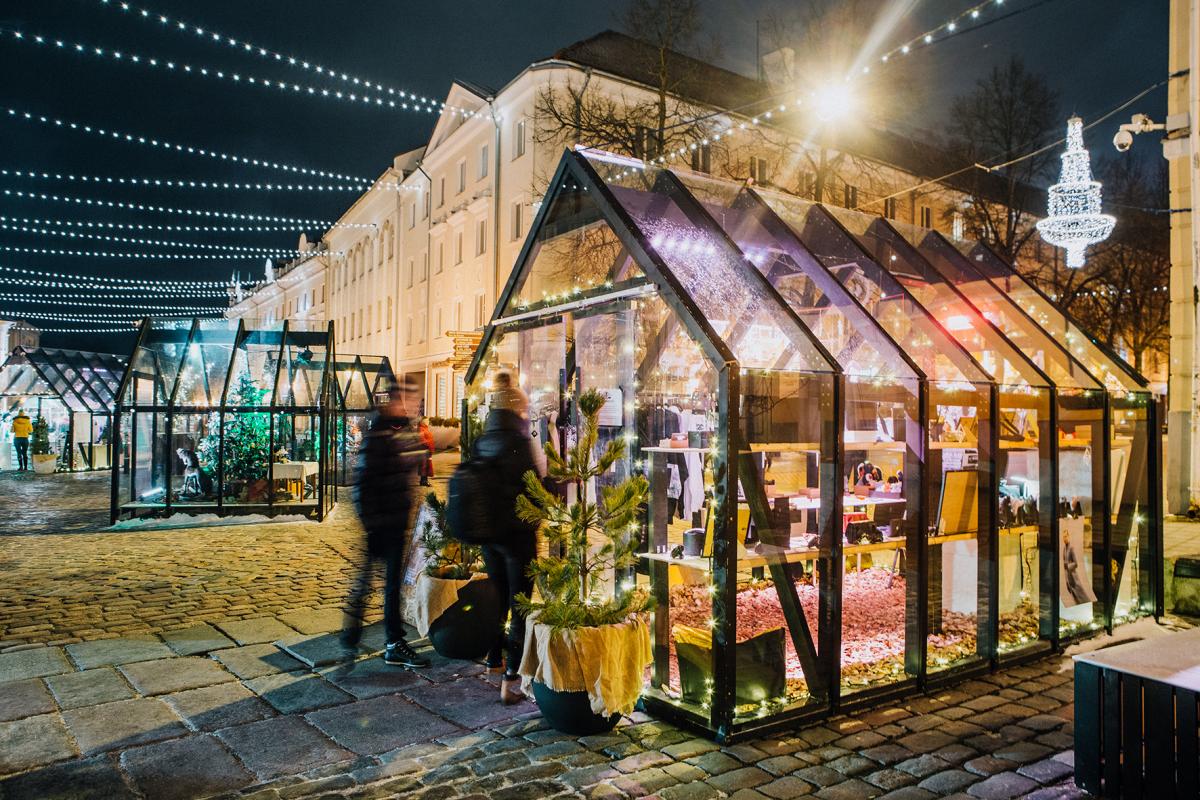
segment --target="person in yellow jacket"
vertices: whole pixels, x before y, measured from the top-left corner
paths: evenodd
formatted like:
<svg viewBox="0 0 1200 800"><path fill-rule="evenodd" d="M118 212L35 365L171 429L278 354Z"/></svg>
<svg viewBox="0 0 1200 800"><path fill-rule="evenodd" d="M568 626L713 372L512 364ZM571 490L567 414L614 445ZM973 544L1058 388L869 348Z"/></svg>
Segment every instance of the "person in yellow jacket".
<svg viewBox="0 0 1200 800"><path fill-rule="evenodd" d="M33 426L30 418L21 408L11 424L11 430L18 461L18 469L22 471L28 470L29 439Z"/></svg>

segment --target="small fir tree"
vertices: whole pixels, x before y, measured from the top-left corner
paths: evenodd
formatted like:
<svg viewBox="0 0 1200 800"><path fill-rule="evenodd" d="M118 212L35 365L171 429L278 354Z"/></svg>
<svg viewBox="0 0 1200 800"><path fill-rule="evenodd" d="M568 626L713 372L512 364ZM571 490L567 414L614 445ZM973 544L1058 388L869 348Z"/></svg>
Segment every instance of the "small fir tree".
<svg viewBox="0 0 1200 800"><path fill-rule="evenodd" d="M49 436L49 427L47 422L40 414L34 422L32 427L30 447L33 455L49 455L51 452L51 446Z"/></svg>
<svg viewBox="0 0 1200 800"><path fill-rule="evenodd" d="M224 477L226 481L241 480L252 481L267 477L270 458L270 415L266 412L226 412L224 436ZM268 391L258 387L248 369L240 372L228 396L228 406L256 406L262 403ZM212 412L209 417L206 434L199 443L198 454L205 468L215 475L220 454L220 413Z"/></svg>
<svg viewBox="0 0 1200 800"><path fill-rule="evenodd" d="M633 614L650 609L650 598L642 589L623 590L608 598L602 597L604 579L636 565L638 536L633 535L640 508L649 492L645 476L636 475L601 490L599 502L589 502L586 490L587 484L607 472L626 453L623 437L610 441L597 459L595 453L598 437L598 418L606 397L594 389L581 394L578 404L583 426L575 444L562 456L547 444L548 477L575 485L576 502L568 504L563 498L544 489L535 471L525 473L526 492L517 499L517 516L528 522L541 525L552 551L563 555L536 558L529 569L541 598L537 601L523 595L516 599L525 612L537 612L539 621L556 629L590 627L619 623Z"/></svg>
<svg viewBox="0 0 1200 800"><path fill-rule="evenodd" d="M446 520L446 503L440 500L435 493L431 492L426 496L426 503L433 513L433 519L426 521L420 534L421 544L427 555L425 571L429 576L444 579L465 580L480 569L480 551L478 547L463 543L449 536Z"/></svg>

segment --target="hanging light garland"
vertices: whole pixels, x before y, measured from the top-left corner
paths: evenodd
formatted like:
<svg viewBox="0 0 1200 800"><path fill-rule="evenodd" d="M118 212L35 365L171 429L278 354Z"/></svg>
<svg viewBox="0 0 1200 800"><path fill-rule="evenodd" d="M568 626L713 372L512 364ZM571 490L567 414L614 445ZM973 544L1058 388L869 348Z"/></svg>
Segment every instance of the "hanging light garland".
<svg viewBox="0 0 1200 800"><path fill-rule="evenodd" d="M1085 251L1088 246L1106 240L1116 224L1113 216L1101 213L1101 183L1092 179L1089 154L1083 145L1083 122L1079 116L1069 118L1067 126L1067 148L1061 157L1062 165L1060 181L1050 187L1048 215L1036 224L1039 233L1046 242L1066 249L1066 263L1069 268L1081 268L1085 262Z"/></svg>
<svg viewBox="0 0 1200 800"><path fill-rule="evenodd" d="M181 281L175 280L135 279L124 278L83 276L72 273L60 273L0 265L0 272L68 280L82 280L91 283L107 283L122 287L144 286L186 289L201 287L226 288L233 282L248 284L257 283L257 281L245 280L234 281L190 280Z"/></svg>
<svg viewBox="0 0 1200 800"><path fill-rule="evenodd" d="M190 261L201 260L221 260L225 261L244 260L262 260L263 256L258 254L214 253L149 253L137 251L127 251L123 252L32 247L0 244L0 251L15 253L61 256L115 259Z"/></svg>
<svg viewBox="0 0 1200 800"><path fill-rule="evenodd" d="M124 222L16 217L1 217L5 219L32 225L40 225L109 230L150 231L167 232L233 233L287 232L294 232L295 227L286 225L194 225L186 224L180 225ZM345 227L341 224L332 227Z"/></svg>
<svg viewBox="0 0 1200 800"><path fill-rule="evenodd" d="M412 110L425 110L430 107L465 117L478 116L481 112L447 104L443 102L326 67L313 61L289 55L240 39L217 32L208 27L194 24L142 7L137 9L129 2L112 2L108 0L100 0L101 5L111 9L126 12L146 20L157 22L159 29L193 33L202 41L258 56L278 64L332 78L357 87L364 87L408 103Z"/></svg>
<svg viewBox="0 0 1200 800"><path fill-rule="evenodd" d="M84 334L129 334L136 330L136 324L127 327L113 328L66 328L36 327L24 325L14 325L11 329L30 332L43 333Z"/></svg>
<svg viewBox="0 0 1200 800"><path fill-rule="evenodd" d="M359 92L320 88L309 85L270 79L245 73L204 66L199 66L122 50L72 42L14 29L0 29L0 40L44 46L49 49L95 57L107 61L220 80L235 84L277 89L295 95L345 101L357 105L414 111L437 114L442 110L435 105L419 106L414 102L393 99ZM451 113L458 113L447 109Z"/></svg>
<svg viewBox="0 0 1200 800"><path fill-rule="evenodd" d="M67 238L153 246L185 248L189 247L223 252L242 257L293 257L306 254L306 251L266 247L173 241L80 232L7 223L7 217L0 216L0 230L5 230L47 236L57 236ZM333 253L341 255L339 251L321 251L325 253Z"/></svg>
<svg viewBox="0 0 1200 800"><path fill-rule="evenodd" d="M0 176L6 177L126 186L183 189L225 190L279 192L363 192L362 187L349 184L299 184L247 183L182 179L135 177L106 177L31 171L0 168Z"/></svg>
<svg viewBox="0 0 1200 800"><path fill-rule="evenodd" d="M0 292L0 301L36 304L48 304L83 307L115 308L170 313L206 313L216 310L213 306L178 305L145 303L127 303L81 299L95 297L91 294L69 294L37 295Z"/></svg>
<svg viewBox="0 0 1200 800"><path fill-rule="evenodd" d="M269 222L304 227L330 228L338 224L323 220L311 219L200 209L184 209L157 205L91 198L84 198L12 189L3 189L3 195L13 197L74 204L79 205L187 216L230 219L257 222ZM367 223L343 224L344 227L365 228L374 228L375 224Z"/></svg>
<svg viewBox="0 0 1200 800"><path fill-rule="evenodd" d="M161 149L245 165L356 183L365 188L373 183L370 179L231 154L199 147L184 145L152 137L119 132L102 127L66 121L62 119L11 108L3 109L9 118L40 123L48 126L86 133L108 139L140 144Z"/></svg>
<svg viewBox="0 0 1200 800"><path fill-rule="evenodd" d="M122 286L92 282L82 279L48 281L31 278L20 278L0 276L0 284L18 285L21 289L40 288L79 290L88 290L92 292L108 292L129 295L140 293L150 294L157 298L191 299L210 298L223 298L228 300L228 289L223 291L213 290L190 290L167 287L143 286Z"/></svg>
<svg viewBox="0 0 1200 800"><path fill-rule="evenodd" d="M0 310L0 318L9 318L18 317L25 320L38 319L44 319L56 322L70 322L93 323L108 320L115 322L123 322L127 321L132 325L149 315L136 313L100 314L60 314L24 311ZM167 316L210 317L223 317L223 311L209 311L202 314L172 315Z"/></svg>
<svg viewBox="0 0 1200 800"><path fill-rule="evenodd" d="M906 55L919 48L933 44L965 29L971 24L980 21L989 7L999 7L1004 5L1004 0L985 0L960 13L941 24L917 36L886 52L880 56L880 61L887 63L891 57L898 55ZM870 69L864 66L863 73L869 73Z"/></svg>

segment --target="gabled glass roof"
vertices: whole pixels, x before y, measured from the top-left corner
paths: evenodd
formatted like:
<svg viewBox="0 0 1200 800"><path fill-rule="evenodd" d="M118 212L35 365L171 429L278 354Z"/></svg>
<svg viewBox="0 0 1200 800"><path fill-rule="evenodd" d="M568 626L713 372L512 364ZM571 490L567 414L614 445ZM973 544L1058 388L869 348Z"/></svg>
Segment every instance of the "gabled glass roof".
<svg viewBox="0 0 1200 800"><path fill-rule="evenodd" d="M49 397L59 399L72 411L107 414L112 412L116 392L125 370L125 363L116 355L50 348L17 347L0 367L0 397Z"/></svg>
<svg viewBox="0 0 1200 800"><path fill-rule="evenodd" d="M817 204L777 192L755 190L779 217L795 232L806 247L859 301L915 362L930 380L941 382L991 383L991 378L960 344L948 336L938 323L890 273L879 265L827 209Z"/></svg>
<svg viewBox="0 0 1200 800"><path fill-rule="evenodd" d="M332 399L327 356L332 352L332 335L328 323L282 322L269 324L225 319L162 320L149 319L144 322L121 391L121 403L126 406L185 409L275 407L280 409L321 407Z"/></svg>
<svg viewBox="0 0 1200 800"><path fill-rule="evenodd" d="M958 277L965 290L968 286L981 293L996 294L1006 297L1023 312L1051 335L1058 338L1074 358L1109 389L1115 391L1148 391L1146 381L1115 354L1108 352L1048 298L986 245L975 242L961 242L958 247L966 256L966 266Z"/></svg>

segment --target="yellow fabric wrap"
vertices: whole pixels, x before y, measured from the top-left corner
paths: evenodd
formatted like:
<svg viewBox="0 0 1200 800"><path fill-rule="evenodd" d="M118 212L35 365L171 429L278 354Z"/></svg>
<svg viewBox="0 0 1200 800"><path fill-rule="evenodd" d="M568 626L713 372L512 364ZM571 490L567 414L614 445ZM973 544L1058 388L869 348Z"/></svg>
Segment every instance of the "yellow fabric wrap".
<svg viewBox="0 0 1200 800"><path fill-rule="evenodd" d="M435 621L451 606L457 601L459 591L471 581L488 578L487 573L475 573L468 579L458 580L435 578L422 572L417 581L411 608L411 622L417 629L420 636L427 636L430 625Z"/></svg>

